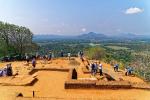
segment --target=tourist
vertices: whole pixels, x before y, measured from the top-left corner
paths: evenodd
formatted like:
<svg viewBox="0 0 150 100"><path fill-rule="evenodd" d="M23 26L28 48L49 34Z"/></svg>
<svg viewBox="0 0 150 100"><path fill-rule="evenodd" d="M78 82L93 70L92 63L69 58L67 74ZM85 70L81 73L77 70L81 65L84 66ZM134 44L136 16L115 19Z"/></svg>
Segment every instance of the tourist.
<svg viewBox="0 0 150 100"><path fill-rule="evenodd" d="M4 68L3 71L3 76L7 76L7 68Z"/></svg>
<svg viewBox="0 0 150 100"><path fill-rule="evenodd" d="M6 70L7 68L7 76L12 76L13 72L12 73L12 68L11 64L7 64L6 66L7 66Z"/></svg>
<svg viewBox="0 0 150 100"><path fill-rule="evenodd" d="M133 71L132 67L129 67L128 71L129 75L132 75L132 71Z"/></svg>
<svg viewBox="0 0 150 100"><path fill-rule="evenodd" d="M126 76L134 74L133 73L133 68L129 66L125 69L125 74Z"/></svg>
<svg viewBox="0 0 150 100"><path fill-rule="evenodd" d="M36 59L39 59L39 53L37 51L35 55Z"/></svg>
<svg viewBox="0 0 150 100"><path fill-rule="evenodd" d="M32 65L34 69L36 66L36 59L34 57L32 60Z"/></svg>
<svg viewBox="0 0 150 100"><path fill-rule="evenodd" d="M94 77L94 72L95 66L93 62L91 64L91 73Z"/></svg>
<svg viewBox="0 0 150 100"><path fill-rule="evenodd" d="M96 61L94 64L94 74L96 75L98 69L98 65Z"/></svg>
<svg viewBox="0 0 150 100"><path fill-rule="evenodd" d="M118 72L119 66L119 64L115 64L114 67L114 71L117 72Z"/></svg>
<svg viewBox="0 0 150 100"><path fill-rule="evenodd" d="M102 69L102 65L99 61L99 68L100 76L104 75L103 74Z"/></svg>
<svg viewBox="0 0 150 100"><path fill-rule="evenodd" d="M47 56L45 54L43 57L43 64L46 64L47 62Z"/></svg>
<svg viewBox="0 0 150 100"><path fill-rule="evenodd" d="M45 55L46 60L48 60L48 55Z"/></svg>
<svg viewBox="0 0 150 100"><path fill-rule="evenodd" d="M51 60L52 58L52 52L49 52L49 55L48 60Z"/></svg>
<svg viewBox="0 0 150 100"><path fill-rule="evenodd" d="M114 70L116 73L116 65L114 65Z"/></svg>
<svg viewBox="0 0 150 100"><path fill-rule="evenodd" d="M55 57L53 52L52 54L52 58L54 58Z"/></svg>
<svg viewBox="0 0 150 100"><path fill-rule="evenodd" d="M62 49L60 54L62 58L63 56L64 58L64 53Z"/></svg>
<svg viewBox="0 0 150 100"><path fill-rule="evenodd" d="M68 53L68 59L69 61L71 57L71 53Z"/></svg>
<svg viewBox="0 0 150 100"><path fill-rule="evenodd" d="M116 64L116 72L118 72L119 68L119 64Z"/></svg>
<svg viewBox="0 0 150 100"><path fill-rule="evenodd" d="M26 57L27 65L29 65L29 56L27 54Z"/></svg>
<svg viewBox="0 0 150 100"><path fill-rule="evenodd" d="M80 52L78 52L78 57L80 57Z"/></svg>
<svg viewBox="0 0 150 100"><path fill-rule="evenodd" d="M128 73L128 67L126 67L125 70L125 74L127 77Z"/></svg>
<svg viewBox="0 0 150 100"><path fill-rule="evenodd" d="M83 56L84 55L82 51L79 52L80 58L83 62L84 61Z"/></svg>

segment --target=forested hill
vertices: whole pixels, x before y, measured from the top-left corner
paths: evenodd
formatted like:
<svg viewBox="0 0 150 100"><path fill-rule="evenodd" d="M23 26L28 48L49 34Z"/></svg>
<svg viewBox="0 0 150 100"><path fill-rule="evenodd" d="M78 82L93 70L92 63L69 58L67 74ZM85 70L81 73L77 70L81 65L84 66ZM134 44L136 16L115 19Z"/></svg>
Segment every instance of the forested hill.
<svg viewBox="0 0 150 100"><path fill-rule="evenodd" d="M52 35L48 34L44 35L45 34L41 35L43 34L39 35L37 34L36 36L36 33L33 37L33 40L36 41L51 40L51 39L56 40L68 40L72 39L77 40L95 40L99 41L102 40L100 41L115 40L125 40L123 41L128 40L146 40L150 39L150 36L138 35L131 33L127 33L113 34L115 35L108 34L106 35L101 33L89 32L90 33L86 33L79 35L74 36L70 36L64 35L66 36L62 35Z"/></svg>

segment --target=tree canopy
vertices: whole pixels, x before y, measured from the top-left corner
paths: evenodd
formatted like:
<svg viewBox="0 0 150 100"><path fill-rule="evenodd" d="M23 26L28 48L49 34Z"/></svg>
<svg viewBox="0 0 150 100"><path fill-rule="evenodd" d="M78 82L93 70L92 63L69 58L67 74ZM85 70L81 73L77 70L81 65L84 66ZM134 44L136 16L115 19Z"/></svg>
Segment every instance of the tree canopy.
<svg viewBox="0 0 150 100"><path fill-rule="evenodd" d="M12 24L1 22L0 23L0 45L1 43L0 48L0 52L3 54L0 54L4 56L9 54L11 53L20 54L21 54L21 55L27 52L32 51L28 49L33 49L30 47L34 47L32 46L33 44L32 40L33 34L28 28Z"/></svg>

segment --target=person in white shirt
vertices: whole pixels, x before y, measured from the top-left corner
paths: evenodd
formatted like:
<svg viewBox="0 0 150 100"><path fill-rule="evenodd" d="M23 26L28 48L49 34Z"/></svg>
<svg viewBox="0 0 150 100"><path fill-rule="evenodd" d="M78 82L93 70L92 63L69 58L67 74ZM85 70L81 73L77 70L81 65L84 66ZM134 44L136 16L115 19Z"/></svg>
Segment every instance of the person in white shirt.
<svg viewBox="0 0 150 100"><path fill-rule="evenodd" d="M103 74L102 69L103 65L99 62L99 68L100 76L104 75Z"/></svg>
<svg viewBox="0 0 150 100"><path fill-rule="evenodd" d="M71 53L68 53L68 58L70 61L71 55Z"/></svg>

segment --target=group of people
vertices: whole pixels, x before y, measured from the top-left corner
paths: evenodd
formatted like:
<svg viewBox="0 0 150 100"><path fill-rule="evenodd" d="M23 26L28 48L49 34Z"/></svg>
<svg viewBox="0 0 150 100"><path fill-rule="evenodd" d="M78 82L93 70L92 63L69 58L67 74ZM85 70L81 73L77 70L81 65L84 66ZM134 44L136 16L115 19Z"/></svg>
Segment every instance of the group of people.
<svg viewBox="0 0 150 100"><path fill-rule="evenodd" d="M32 65L35 69L36 65L36 57L34 56L31 58L27 55L26 56L26 61L28 66L30 61L31 60Z"/></svg>
<svg viewBox="0 0 150 100"><path fill-rule="evenodd" d="M72 59L71 58L71 53L69 51L67 54L68 60ZM64 53L63 50L61 50L60 55L62 57L64 57Z"/></svg>
<svg viewBox="0 0 150 100"><path fill-rule="evenodd" d="M13 74L12 68L11 64L7 64L5 68L0 70L0 76L12 76Z"/></svg>
<svg viewBox="0 0 150 100"><path fill-rule="evenodd" d="M99 69L99 73L101 77L103 74L102 67L104 66L99 62L100 63L96 62L92 62L90 65L91 73L94 77L97 73Z"/></svg>
<svg viewBox="0 0 150 100"><path fill-rule="evenodd" d="M45 64L46 62L52 60L53 57L54 59L54 53L51 52L51 51L47 54L49 55L45 55L41 56L37 54L36 55L36 56L29 57L27 54L25 55L27 63L29 66L29 61L31 61L33 67L35 68L36 66L36 59L40 59L44 61ZM62 49L60 52L60 57L64 57L64 53ZM72 59L71 58L71 53L69 52L68 54L67 52L68 60Z"/></svg>
<svg viewBox="0 0 150 100"><path fill-rule="evenodd" d="M133 71L133 67L127 66L125 69L125 75L127 76L132 75L134 70ZM115 64L114 67L114 71L117 72L118 72L119 66L119 64Z"/></svg>
<svg viewBox="0 0 150 100"><path fill-rule="evenodd" d="M134 71L132 67L128 66L125 68L125 75L128 76L133 74L133 70ZM114 71L117 72L118 72L119 66L119 64L115 64L114 67Z"/></svg>
<svg viewBox="0 0 150 100"><path fill-rule="evenodd" d="M115 64L114 67L114 71L117 72L118 72L119 68L119 64Z"/></svg>
<svg viewBox="0 0 150 100"><path fill-rule="evenodd" d="M125 68L125 75L128 76L133 74L133 68L129 66Z"/></svg>

